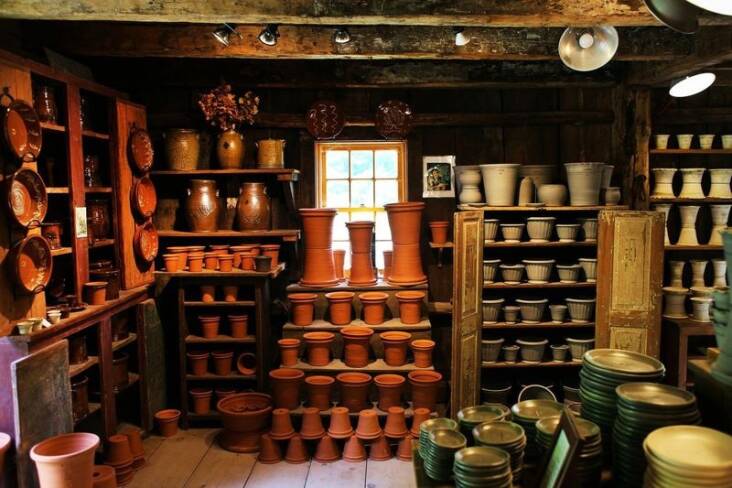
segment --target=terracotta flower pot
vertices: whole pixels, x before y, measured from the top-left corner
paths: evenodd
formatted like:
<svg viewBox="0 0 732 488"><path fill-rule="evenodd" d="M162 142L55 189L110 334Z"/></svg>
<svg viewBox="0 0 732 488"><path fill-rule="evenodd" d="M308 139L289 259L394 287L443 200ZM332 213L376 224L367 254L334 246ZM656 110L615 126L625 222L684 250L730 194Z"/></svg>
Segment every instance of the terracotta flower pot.
<svg viewBox="0 0 732 488"><path fill-rule="evenodd" d="M90 305L96 306L106 304L106 292L107 282L89 282L84 284L84 293L85 301Z"/></svg>
<svg viewBox="0 0 732 488"><path fill-rule="evenodd" d="M181 415L181 411L174 409L166 409L157 412L155 415L155 419L157 424L160 435L164 437L171 437L177 434L178 430L178 422Z"/></svg>
<svg viewBox="0 0 732 488"><path fill-rule="evenodd" d="M300 431L300 436L305 440L314 440L322 438L326 433L325 429L324 429L319 409L315 407L307 407L303 409L302 423Z"/></svg>
<svg viewBox="0 0 732 488"><path fill-rule="evenodd" d="M331 414L328 435L336 439L345 439L350 437L354 432L350 420L348 408L340 406L331 408Z"/></svg>
<svg viewBox="0 0 732 488"><path fill-rule="evenodd" d="M367 454L363 442L354 435L352 435L345 443L342 457L344 461L351 462L362 462L367 460Z"/></svg>
<svg viewBox="0 0 732 488"><path fill-rule="evenodd" d="M384 267L383 274L383 278L388 281L388 278L391 273L393 257L393 251L389 250L383 252Z"/></svg>
<svg viewBox="0 0 732 488"><path fill-rule="evenodd" d="M337 284L339 280L336 276L332 248L332 235L333 221L337 212L335 209L311 209L299 209L302 222L303 232L304 258L304 268L301 283L306 286L331 286Z"/></svg>
<svg viewBox="0 0 732 488"><path fill-rule="evenodd" d="M307 362L313 366L326 366L330 361L331 345L335 338L335 334L328 332L310 332L303 335L303 336L307 349Z"/></svg>
<svg viewBox="0 0 732 488"><path fill-rule="evenodd" d="M392 455L390 446L385 436L381 435L383 436L378 437L375 441L371 443L369 457L369 461L385 461L391 459Z"/></svg>
<svg viewBox="0 0 732 488"><path fill-rule="evenodd" d="M354 372L339 373L336 377L340 387L340 406L346 407L351 412L358 412L368 407L368 400L369 388L372 381L372 377L366 373Z"/></svg>
<svg viewBox="0 0 732 488"><path fill-rule="evenodd" d="M166 248L169 256L175 256L179 259L179 263L177 269L180 271L184 271L187 265L188 259L188 254L189 250L187 246L170 246ZM163 256L165 262L165 253Z"/></svg>
<svg viewBox="0 0 732 488"><path fill-rule="evenodd" d="M110 436L107 440L105 452L106 456L106 464L118 467L129 467L133 460L133 458L128 437L119 434Z"/></svg>
<svg viewBox="0 0 732 488"><path fill-rule="evenodd" d="M434 221L429 223L429 227L431 232L432 238L432 242L436 244L444 244L448 241L449 221Z"/></svg>
<svg viewBox="0 0 732 488"><path fill-rule="evenodd" d="M384 321L384 317L385 305L388 298L388 294L383 292L367 292L359 294L359 299L362 305L364 322L369 325L381 325Z"/></svg>
<svg viewBox="0 0 732 488"><path fill-rule="evenodd" d="M226 398L233 395L237 393L236 389L232 387L217 387L214 391L215 398L216 404L222 399Z"/></svg>
<svg viewBox="0 0 732 488"><path fill-rule="evenodd" d="M208 316L202 315L198 317L201 328L201 336L208 339L212 339L218 336L219 332L220 316Z"/></svg>
<svg viewBox="0 0 732 488"><path fill-rule="evenodd" d="M387 212L391 231L393 246L393 254L392 267L387 280L391 283L399 285L414 285L426 283L427 279L422 269L420 250L421 217L425 204L421 202L405 202L384 205Z"/></svg>
<svg viewBox="0 0 732 488"><path fill-rule="evenodd" d="M421 291L408 290L397 292L395 295L399 303L400 321L404 324L416 324L422 319L422 307L425 293Z"/></svg>
<svg viewBox="0 0 732 488"><path fill-rule="evenodd" d="M206 414L210 412L211 406L211 399L214 391L210 388L194 388L189 391L192 398L192 411L196 414Z"/></svg>
<svg viewBox="0 0 732 488"><path fill-rule="evenodd" d="M217 253L213 252L204 253L204 268L210 271L214 271L218 270L219 261Z"/></svg>
<svg viewBox="0 0 732 488"><path fill-rule="evenodd" d="M258 255L253 251L244 251L238 253L239 257L239 262L240 262L239 266L241 270L248 271L253 271L255 268L255 263L254 258Z"/></svg>
<svg viewBox="0 0 732 488"><path fill-rule="evenodd" d="M384 360L387 365L392 366L403 366L406 362L408 344L411 339L411 333L400 331L388 331L380 334L384 350Z"/></svg>
<svg viewBox="0 0 732 488"><path fill-rule="evenodd" d="M382 430L379 424L378 416L376 410L370 409L360 410L357 427L355 434L359 439L366 440L372 440L376 439L382 435Z"/></svg>
<svg viewBox="0 0 732 488"><path fill-rule="evenodd" d="M389 438L396 439L400 439L408 435L409 432L407 428L404 408L397 406L393 406L388 409L387 414L387 418L384 429L384 435Z"/></svg>
<svg viewBox="0 0 732 488"><path fill-rule="evenodd" d="M96 465L93 467L92 478L92 488L117 488L116 471L114 467L105 465Z"/></svg>
<svg viewBox="0 0 732 488"><path fill-rule="evenodd" d="M381 374L374 377L374 381L378 390L378 408L383 411L387 411L389 407L402 405L402 395L406 381L403 376L396 374Z"/></svg>
<svg viewBox="0 0 732 488"><path fill-rule="evenodd" d="M277 408L272 411L272 427L269 435L272 439L279 440L283 440L290 439L295 433L292 423L290 410L283 408Z"/></svg>
<svg viewBox="0 0 732 488"><path fill-rule="evenodd" d="M259 463L266 464L272 464L279 463L282 459L280 448L277 442L267 434L263 434L260 438L260 451L257 460Z"/></svg>
<svg viewBox="0 0 732 488"><path fill-rule="evenodd" d="M274 269L279 263L280 244L264 244L260 246L262 255L271 257L271 265Z"/></svg>
<svg viewBox="0 0 732 488"><path fill-rule="evenodd" d="M39 483L42 488L91 488L94 463L94 452L100 442L99 436L89 433L74 433L51 437L33 446L30 452L31 459L35 462Z"/></svg>
<svg viewBox="0 0 732 488"><path fill-rule="evenodd" d="M414 358L414 365L419 368L426 368L431 367L433 363L432 358L432 354L435 347L435 342L428 339L420 339L412 341L411 346Z"/></svg>
<svg viewBox="0 0 732 488"><path fill-rule="evenodd" d="M223 430L219 436L219 442L224 449L235 452L256 452L259 448L260 435L267 431L272 410L272 398L268 395L260 393L239 393L220 400L217 405L217 410L220 412Z"/></svg>
<svg viewBox="0 0 732 488"><path fill-rule="evenodd" d="M280 363L285 367L293 366L298 362L299 350L301 342L299 339L293 338L285 338L278 340L278 344L280 352Z"/></svg>
<svg viewBox="0 0 732 488"><path fill-rule="evenodd" d="M213 359L214 367L214 371L216 375L225 376L229 376L232 370L233 351L213 351L211 355Z"/></svg>
<svg viewBox="0 0 732 488"><path fill-rule="evenodd" d="M355 294L352 292L344 291L329 292L325 296L329 303L329 314L331 323L335 325L346 325L350 323L352 319L352 301Z"/></svg>
<svg viewBox="0 0 732 488"><path fill-rule="evenodd" d="M292 464L301 464L309 461L310 457L305 444L299 434L296 434L290 438L285 458L285 462Z"/></svg>
<svg viewBox="0 0 732 488"><path fill-rule="evenodd" d="M405 436L399 443L396 454L397 459L408 462L412 460L412 454L413 448L412 435Z"/></svg>
<svg viewBox="0 0 732 488"><path fill-rule="evenodd" d="M211 285L200 285L200 291L201 301L205 303L210 303L215 301L215 286Z"/></svg>
<svg viewBox="0 0 732 488"><path fill-rule="evenodd" d="M340 282L344 279L344 267L345 257L346 251L341 249L333 250L334 262L336 277Z"/></svg>
<svg viewBox="0 0 732 488"><path fill-rule="evenodd" d="M408 374L409 381L411 388L411 393L413 408L425 407L430 409L430 411L434 411L436 407L438 388L439 383L443 377L440 373L433 371L413 371Z"/></svg>
<svg viewBox="0 0 732 488"><path fill-rule="evenodd" d="M300 386L305 375L302 371L288 368L281 368L270 371L269 376L272 387L272 396L275 408L287 408L291 410L295 409L299 406L300 392Z"/></svg>
<svg viewBox="0 0 732 488"><path fill-rule="evenodd" d="M351 248L351 264L350 275L348 281L349 285L358 286L369 286L375 284L377 279L375 270L372 259L372 243L374 227L374 222L368 221L355 221L346 223L346 227L348 228Z"/></svg>
<svg viewBox="0 0 732 488"><path fill-rule="evenodd" d="M346 365L350 367L364 367L368 365L369 361L369 341L374 332L372 328L360 326L348 326L341 329L341 333L343 340L343 360Z"/></svg>
<svg viewBox="0 0 732 488"><path fill-rule="evenodd" d="M177 254L164 254L163 257L164 265L166 272L174 273L181 271L180 260L180 256Z"/></svg>
<svg viewBox="0 0 732 488"><path fill-rule="evenodd" d="M229 325L231 337L236 338L243 338L247 336L248 320L248 315L228 315L227 317Z"/></svg>
<svg viewBox="0 0 732 488"><path fill-rule="evenodd" d="M327 435L325 435L320 440L317 445L314 457L315 461L323 463L327 463L337 461L340 457L340 452L334 439Z"/></svg>
<svg viewBox="0 0 732 488"><path fill-rule="evenodd" d="M314 303L318 296L314 293L294 293L287 296L291 304L292 314L292 321L294 325L301 326L307 326L312 324L314 312Z"/></svg>
<svg viewBox="0 0 732 488"><path fill-rule="evenodd" d="M209 352L198 352L188 351L187 354L188 361L191 374L199 376L207 374L208 369L208 364Z"/></svg>
<svg viewBox="0 0 732 488"><path fill-rule="evenodd" d="M233 262L234 256L229 254L220 254L218 258L219 260L219 271L224 272L231 272L233 269Z"/></svg>
<svg viewBox="0 0 732 488"><path fill-rule="evenodd" d="M316 408L320 411L328 410L331 406L331 400L330 402L332 386L335 382L334 378L330 376L318 375L312 375L305 378L308 402L308 406Z"/></svg>
<svg viewBox="0 0 732 488"><path fill-rule="evenodd" d="M236 366L238 371L241 375L248 376L252 376L256 374L256 358L255 354L249 352L245 352L240 354L237 358Z"/></svg>
<svg viewBox="0 0 732 488"><path fill-rule="evenodd" d="M238 294L238 285L223 285L222 288L224 296L224 302L236 302Z"/></svg>
<svg viewBox="0 0 732 488"><path fill-rule="evenodd" d="M418 408L414 408L413 412L412 425L410 431L411 436L415 438L419 437L420 427L421 423L431 418L431 412L429 408L420 407Z"/></svg>

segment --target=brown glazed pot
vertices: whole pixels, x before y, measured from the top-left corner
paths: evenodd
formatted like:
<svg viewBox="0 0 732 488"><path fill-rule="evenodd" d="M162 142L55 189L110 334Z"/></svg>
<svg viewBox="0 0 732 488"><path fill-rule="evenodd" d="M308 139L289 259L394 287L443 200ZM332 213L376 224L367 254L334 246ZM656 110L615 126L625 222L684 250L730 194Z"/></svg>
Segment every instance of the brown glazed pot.
<svg viewBox="0 0 732 488"><path fill-rule="evenodd" d="M228 315L227 317L230 329L230 333L231 337L236 338L243 338L247 336L248 320L248 315Z"/></svg>
<svg viewBox="0 0 732 488"><path fill-rule="evenodd" d="M369 388L372 381L372 377L366 373L354 372L339 373L336 377L340 387L340 400L339 405L347 408L351 412L358 412L369 407L368 400Z"/></svg>
<svg viewBox="0 0 732 488"><path fill-rule="evenodd" d="M267 230L270 226L270 217L271 211L270 200L266 193L266 188L264 183L258 183L246 182L241 184L237 210L237 219L239 230Z"/></svg>
<svg viewBox="0 0 732 488"><path fill-rule="evenodd" d="M414 285L426 283L427 279L422 269L420 250L421 218L425 204L421 202L405 202L384 205L387 212L393 243L393 256L392 267L388 280L391 283L399 285Z"/></svg>
<svg viewBox="0 0 732 488"><path fill-rule="evenodd" d="M259 437L268 430L272 408L272 396L260 393L247 393L240 393L226 397L218 402L217 409L221 415L223 430L219 437L219 442L224 449L234 452L256 452L259 448Z"/></svg>
<svg viewBox="0 0 732 488"><path fill-rule="evenodd" d="M271 257L271 265L273 268L279 265L279 261L280 244L264 244L260 246L262 255Z"/></svg>
<svg viewBox="0 0 732 488"><path fill-rule="evenodd" d="M220 212L218 197L219 193L217 188L216 181L205 179L192 179L190 182L191 186L187 191L187 197L185 202L184 209L190 230L196 232L215 232L218 227L219 212Z"/></svg>
<svg viewBox="0 0 732 488"><path fill-rule="evenodd" d="M420 368L427 368L431 367L433 363L432 356L435 345L434 341L427 339L419 339L412 341L411 346L414 358L414 366Z"/></svg>
<svg viewBox="0 0 732 488"><path fill-rule="evenodd" d="M396 374L381 374L374 377L374 381L378 390L378 408L383 411L386 411L389 407L402 405L402 395L407 380L403 376Z"/></svg>
<svg viewBox="0 0 732 488"><path fill-rule="evenodd" d="M202 315L198 317L200 323L201 329L201 336L207 339L212 339L216 338L219 334L220 316L210 316Z"/></svg>
<svg viewBox="0 0 732 488"><path fill-rule="evenodd" d="M241 375L248 376L252 376L256 374L256 357L254 353L249 352L245 352L238 355L236 363L237 369Z"/></svg>
<svg viewBox="0 0 732 488"><path fill-rule="evenodd" d="M303 334L303 336L307 349L307 362L313 366L324 366L330 363L330 359L331 345L335 338L335 334L328 332L311 332Z"/></svg>
<svg viewBox="0 0 732 488"><path fill-rule="evenodd" d="M349 233L351 248L351 268L348 283L354 286L369 286L375 284L377 280L376 275L376 271L373 265L372 256L372 242L374 227L374 222L368 221L355 221L346 223Z"/></svg>
<svg viewBox="0 0 732 488"><path fill-rule="evenodd" d="M392 366L401 366L406 364L407 350L408 343L411 339L411 333L400 331L388 331L380 334L384 350L384 360L387 365Z"/></svg>
<svg viewBox="0 0 732 488"><path fill-rule="evenodd" d="M333 209L321 209L305 208L299 210L303 228L304 266L301 284L307 286L331 286L337 284L339 280L336 276L332 247L332 238L333 222L337 211Z"/></svg>
<svg viewBox="0 0 732 488"><path fill-rule="evenodd" d="M219 134L216 147L218 161L221 168L228 169L237 169L241 168L245 150L244 136L233 129L229 129Z"/></svg>
<svg viewBox="0 0 732 488"><path fill-rule="evenodd" d="M206 414L210 412L211 408L211 402L213 391L211 388L193 388L189 391L193 401L192 406L193 413L198 414Z"/></svg>
<svg viewBox="0 0 732 488"><path fill-rule="evenodd" d="M317 408L320 411L328 410L331 406L331 402L330 400L332 387L335 382L333 377L321 375L312 375L305 378L306 387L308 402L308 406Z"/></svg>
<svg viewBox="0 0 732 488"><path fill-rule="evenodd" d="M391 273L393 257L393 251L389 250L387 251L383 251L384 266L383 275L384 279L388 281L388 278Z"/></svg>
<svg viewBox="0 0 732 488"><path fill-rule="evenodd" d="M30 452L30 457L35 463L38 476L39 486L43 488L92 488L95 449L99 446L100 438L94 434L80 432L55 436L44 440L33 446Z"/></svg>
<svg viewBox="0 0 732 488"><path fill-rule="evenodd" d="M171 437L177 434L178 430L178 421L181 415L181 411L174 409L166 409L157 412L155 415L155 419L157 424L160 435L164 437Z"/></svg>
<svg viewBox="0 0 732 488"><path fill-rule="evenodd" d="M413 371L408 374L408 377L411 388L411 395L413 408L425 407L430 409L430 411L434 411L436 407L438 388L439 383L442 379L442 375L435 371L426 370L428 371Z"/></svg>
<svg viewBox="0 0 732 488"><path fill-rule="evenodd" d="M272 387L272 396L275 408L286 408L291 410L295 409L299 406L300 390L300 386L304 377L304 373L299 370L287 368L275 369L269 372L269 376Z"/></svg>
<svg viewBox="0 0 732 488"><path fill-rule="evenodd" d="M346 365L350 367L364 367L368 365L369 361L369 341L374 332L372 328L361 326L347 326L340 330L343 340L343 360Z"/></svg>
<svg viewBox="0 0 732 488"><path fill-rule="evenodd" d="M299 350L301 342L299 339L293 338L284 338L279 340L278 339L278 344L280 352L280 362L283 367L289 367L293 366L298 362Z"/></svg>
<svg viewBox="0 0 732 488"><path fill-rule="evenodd" d="M359 294L359 299L362 305L364 322L369 325L381 325L384 321L384 317L385 305L388 298L388 294L383 292L367 292Z"/></svg>
<svg viewBox="0 0 732 488"><path fill-rule="evenodd" d="M284 150L286 143L286 141L282 139L263 139L256 142L255 144L257 148L257 164L259 168L284 168Z"/></svg>
<svg viewBox="0 0 732 488"><path fill-rule="evenodd" d="M106 292L107 282L102 282L96 281L94 282L89 282L84 284L84 294L85 300L87 304L96 306L106 304Z"/></svg>
<svg viewBox="0 0 732 488"><path fill-rule="evenodd" d="M200 145L200 140L198 131L191 129L168 129L163 134L165 142L165 152L168 166L171 170L180 171L186 171L198 169Z"/></svg>
<svg viewBox="0 0 732 488"><path fill-rule="evenodd" d="M333 251L335 271L337 279L341 281L344 279L344 269L345 255L346 251L341 249L335 249Z"/></svg>
<svg viewBox="0 0 732 488"><path fill-rule="evenodd" d="M436 244L444 244L448 241L448 237L449 221L434 221L429 223L429 227L431 232L432 242Z"/></svg>
<svg viewBox="0 0 732 488"><path fill-rule="evenodd" d="M355 295L353 292L341 291L327 293L325 296L329 303L329 310L330 322L335 325L346 325L352 322L352 300Z"/></svg>
<svg viewBox="0 0 732 488"><path fill-rule="evenodd" d="M232 368L233 351L213 351L211 355L213 359L214 373L221 376L226 376L230 375Z"/></svg>
<svg viewBox="0 0 732 488"><path fill-rule="evenodd" d="M314 293L294 293L287 296L291 304L292 314L292 321L294 325L301 326L307 326L313 324L314 304L318 296Z"/></svg>
<svg viewBox="0 0 732 488"><path fill-rule="evenodd" d="M404 324L416 324L421 320L422 312L422 306L425 295L423 291L408 290L397 292L395 295L399 303L400 321Z"/></svg>
<svg viewBox="0 0 732 488"><path fill-rule="evenodd" d="M200 352L188 351L187 354L188 361L191 374L198 376L206 375L208 371L208 361L210 354L206 351Z"/></svg>

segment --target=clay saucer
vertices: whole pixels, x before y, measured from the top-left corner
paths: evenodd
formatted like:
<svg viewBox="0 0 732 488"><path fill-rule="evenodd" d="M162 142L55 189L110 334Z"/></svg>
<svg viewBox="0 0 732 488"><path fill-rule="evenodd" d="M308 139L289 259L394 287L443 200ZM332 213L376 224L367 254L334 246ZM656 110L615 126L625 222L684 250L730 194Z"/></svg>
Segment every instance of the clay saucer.
<svg viewBox="0 0 732 488"><path fill-rule="evenodd" d="M51 248L47 240L43 237L39 235L31 235L20 241L11 251L12 255L9 261L15 280L23 291L30 294L37 294L44 290L50 280L53 268L53 259L51 253Z"/></svg>
<svg viewBox="0 0 732 488"><path fill-rule="evenodd" d="M157 205L157 196L155 187L149 176L145 176L135 180L130 194L132 206L135 212L144 219L151 217L154 213Z"/></svg>
<svg viewBox="0 0 732 488"><path fill-rule="evenodd" d="M129 140L129 159L133 167L140 173L145 173L149 171L153 164L153 160L154 152L151 139L147 131L142 128L133 127Z"/></svg>
<svg viewBox="0 0 732 488"><path fill-rule="evenodd" d="M136 255L145 262L152 263L157 255L159 247L159 239L158 234L152 222L148 222L143 225L137 227L134 239L134 246Z"/></svg>
<svg viewBox="0 0 732 488"><path fill-rule="evenodd" d="M5 91L0 97L5 96L10 98L11 102L3 111L1 123L6 145L14 157L21 161L35 161L40 153L42 145L42 134L39 117L31 104L21 100L15 100Z"/></svg>
<svg viewBox="0 0 732 488"><path fill-rule="evenodd" d="M34 170L27 168L22 168L13 174L10 179L7 200L11 216L17 224L23 227L36 226L40 225L46 215L48 208L48 198L45 185L39 174Z"/></svg>

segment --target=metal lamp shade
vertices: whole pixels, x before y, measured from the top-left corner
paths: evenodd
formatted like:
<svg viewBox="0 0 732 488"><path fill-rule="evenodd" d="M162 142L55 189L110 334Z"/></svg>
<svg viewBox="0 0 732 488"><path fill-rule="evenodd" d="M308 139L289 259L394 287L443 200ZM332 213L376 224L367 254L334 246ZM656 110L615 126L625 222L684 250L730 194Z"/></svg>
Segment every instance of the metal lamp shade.
<svg viewBox="0 0 732 488"><path fill-rule="evenodd" d="M609 62L616 53L619 41L616 29L609 25L602 25L589 28L566 28L560 39L558 49L560 58L565 65L573 70L583 72L596 70ZM580 39L585 34L591 34L593 42L590 47L583 47L580 43Z"/></svg>
<svg viewBox="0 0 732 488"><path fill-rule="evenodd" d="M698 8L685 0L644 0L646 6L652 14L658 21L672 29L685 34L692 34L697 32L699 28L698 17L699 12Z"/></svg>
<svg viewBox="0 0 732 488"><path fill-rule="evenodd" d="M728 0L686 0L690 3L702 9L706 10L710 12L716 13L721 15L732 16L732 3Z"/></svg>

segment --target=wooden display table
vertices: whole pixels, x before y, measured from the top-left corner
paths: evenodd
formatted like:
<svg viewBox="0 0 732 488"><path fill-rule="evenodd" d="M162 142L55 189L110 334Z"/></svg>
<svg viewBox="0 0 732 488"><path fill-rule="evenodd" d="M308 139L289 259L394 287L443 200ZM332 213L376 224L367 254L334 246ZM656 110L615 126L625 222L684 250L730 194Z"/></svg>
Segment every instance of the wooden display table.
<svg viewBox="0 0 732 488"><path fill-rule="evenodd" d="M665 382L683 389L687 388L687 372L690 362L688 358L689 354L689 337L715 337L712 324L688 319L672 319L664 318L662 324L662 332L663 354L662 361L666 367L666 375Z"/></svg>

